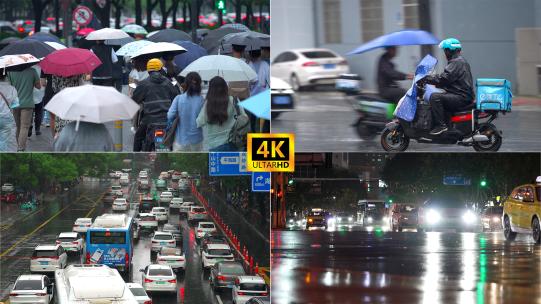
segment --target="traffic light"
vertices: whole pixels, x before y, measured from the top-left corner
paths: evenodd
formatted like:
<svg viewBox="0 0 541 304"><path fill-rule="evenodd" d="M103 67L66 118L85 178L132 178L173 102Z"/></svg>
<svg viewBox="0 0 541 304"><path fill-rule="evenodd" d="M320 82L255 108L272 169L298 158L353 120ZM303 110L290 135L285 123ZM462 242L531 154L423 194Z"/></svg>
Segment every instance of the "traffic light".
<svg viewBox="0 0 541 304"><path fill-rule="evenodd" d="M291 186L293 186L295 182L294 179L289 179L288 181L288 185Z"/></svg>
<svg viewBox="0 0 541 304"><path fill-rule="evenodd" d="M219 10L225 11L226 9L226 5L225 0L217 0L216 4L216 8Z"/></svg>
<svg viewBox="0 0 541 304"><path fill-rule="evenodd" d="M482 187L486 187L487 185L487 181L484 179L483 178L480 182L480 186Z"/></svg>

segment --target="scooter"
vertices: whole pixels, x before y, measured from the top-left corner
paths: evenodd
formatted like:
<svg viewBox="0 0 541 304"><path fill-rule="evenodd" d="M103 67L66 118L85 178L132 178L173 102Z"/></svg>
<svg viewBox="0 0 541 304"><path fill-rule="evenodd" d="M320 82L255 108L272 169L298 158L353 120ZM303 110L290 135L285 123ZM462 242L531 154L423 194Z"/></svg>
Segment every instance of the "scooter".
<svg viewBox="0 0 541 304"><path fill-rule="evenodd" d="M392 121L394 112L397 104L385 100L375 95L370 95L362 94L355 97L351 103L353 108L357 113L359 115L357 119L352 125L355 129L360 138L368 141L373 140L385 128L386 124Z"/></svg>
<svg viewBox="0 0 541 304"><path fill-rule="evenodd" d="M166 134L167 123L152 123L148 125L147 130L146 137L143 143L142 151L152 152L150 151L161 152L170 152L170 150L164 143L164 141Z"/></svg>
<svg viewBox="0 0 541 304"><path fill-rule="evenodd" d="M431 123L426 124L406 121L400 118L396 118L386 125L381 135L381 144L384 150L395 152L407 150L411 138L420 143L437 144L454 144L473 147L477 151L498 151L502 144L502 132L498 130L492 122L498 118L500 111L490 110L479 111L473 102L469 105L451 114L448 120L448 124L449 130L439 135L431 135L430 131L432 127ZM426 84L420 81L416 82L417 92L417 109L423 105L428 105L428 96L425 96Z"/></svg>

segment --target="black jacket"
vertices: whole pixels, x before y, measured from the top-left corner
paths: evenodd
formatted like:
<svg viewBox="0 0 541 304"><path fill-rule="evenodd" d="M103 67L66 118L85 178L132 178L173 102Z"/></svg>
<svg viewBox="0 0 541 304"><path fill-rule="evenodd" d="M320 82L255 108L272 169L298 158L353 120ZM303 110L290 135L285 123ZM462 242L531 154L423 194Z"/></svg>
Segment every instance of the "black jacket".
<svg viewBox="0 0 541 304"><path fill-rule="evenodd" d="M139 83L133 93L132 98L137 103L142 105L142 111L140 114L139 124L146 125L150 123L167 123L167 113L173 100L180 92L168 79L159 72L150 72L150 76Z"/></svg>
<svg viewBox="0 0 541 304"><path fill-rule="evenodd" d="M101 44L96 44L91 49L94 53L100 60L103 63L97 67L92 73L92 77L106 77L111 78L113 73L112 52L113 48L109 45Z"/></svg>
<svg viewBox="0 0 541 304"><path fill-rule="evenodd" d="M378 65L377 73L377 77L378 89L381 95L386 89L391 87L395 88L400 86L395 81L401 80L405 80L407 75L396 70L395 71L394 65L387 54L387 52L380 57Z"/></svg>
<svg viewBox="0 0 541 304"><path fill-rule="evenodd" d="M470 66L466 60L462 56L457 54L447 62L448 63L443 73L438 75L430 75L425 77L424 81L427 83L432 84L439 88L443 89L448 93L460 96L469 101L473 101L474 97L473 79L472 76Z"/></svg>

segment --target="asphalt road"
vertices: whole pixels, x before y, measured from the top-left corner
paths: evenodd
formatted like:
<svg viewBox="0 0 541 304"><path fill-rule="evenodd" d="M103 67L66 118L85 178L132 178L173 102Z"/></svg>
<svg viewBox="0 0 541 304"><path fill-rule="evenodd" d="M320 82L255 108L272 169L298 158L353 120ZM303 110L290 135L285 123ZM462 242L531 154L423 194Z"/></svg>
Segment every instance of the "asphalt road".
<svg viewBox="0 0 541 304"><path fill-rule="evenodd" d="M68 192L55 198L54 202L47 203L47 208L42 207L33 212L21 213L16 205L2 205L2 214L0 248L0 300L8 295L13 283L20 274L29 274L29 260L34 247L39 244L53 244L57 235L61 232L71 231L73 223L77 217L94 217L104 213L111 212L111 205L101 203L101 196L111 184L111 181L83 182ZM154 303L231 303L231 296L229 292L216 293L210 288L208 280L208 272L203 274L198 245L195 240L193 227L190 227L185 219L179 219L178 212L171 212L168 220L173 223L180 223L183 231L183 247L186 257L186 268L185 273L178 276L177 296L157 295L152 295ZM150 238L148 234L142 234L134 246L133 271L133 282L141 282L141 273L137 271L151 263L150 244ZM80 263L80 256L70 256L69 264ZM135 189L124 188L124 193L129 193L133 197ZM133 209L127 212L133 214Z"/></svg>
<svg viewBox="0 0 541 304"><path fill-rule="evenodd" d="M324 88L317 88L317 91L301 92L295 95L296 106L293 111L282 113L279 117L272 120L272 133L295 133L295 147L297 152L354 152L358 151L375 152L384 151L380 144L379 136L370 141L364 141L357 134L352 125L359 117L350 104L350 99L343 94ZM513 111L504 116L500 116L494 123L503 132L503 143L500 151L519 152L538 152L541 148L541 106L529 105L513 106ZM445 145L423 144L411 141L408 151L442 152L446 151L467 152L474 152L473 148L454 145Z"/></svg>
<svg viewBox="0 0 541 304"><path fill-rule="evenodd" d="M455 303L459 304L482 303L541 303L541 246L534 244L530 236L521 235L513 242L506 242L502 232L480 233L433 232L425 233L409 232L369 231L355 227L333 231L315 230L273 230L272 235L272 304L359 303Z"/></svg>

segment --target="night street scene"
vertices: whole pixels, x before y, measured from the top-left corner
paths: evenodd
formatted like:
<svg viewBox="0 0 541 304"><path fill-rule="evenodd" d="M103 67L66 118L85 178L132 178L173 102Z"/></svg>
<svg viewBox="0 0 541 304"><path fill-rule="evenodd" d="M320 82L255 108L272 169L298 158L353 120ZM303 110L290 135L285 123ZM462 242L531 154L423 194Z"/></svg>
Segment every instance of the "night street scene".
<svg viewBox="0 0 541 304"><path fill-rule="evenodd" d="M232 129L237 120L247 121L241 135L270 131L270 0L264 0L54 0L1 0L0 5L0 94L0 151L15 152L94 152L245 151L246 141L228 142L223 133Z"/></svg>
<svg viewBox="0 0 541 304"><path fill-rule="evenodd" d="M273 174L271 256L272 262L272 304L312 303L458 303L541 303L541 234L540 230L541 208L541 169L539 153L462 154L452 153L371 154L355 153L297 153L294 174Z"/></svg>
<svg viewBox="0 0 541 304"><path fill-rule="evenodd" d="M536 152L541 149L541 6L541 0L410 0L396 1L374 0L351 1L347 0L273 0L271 13L274 17L272 29L273 38L271 59L272 133L296 133L296 152L377 152L381 151L464 152L481 151Z"/></svg>
<svg viewBox="0 0 541 304"><path fill-rule="evenodd" d="M251 192L249 175L221 177L209 176L209 155L204 153L192 154L32 154L0 154L1 181L0 222L0 303L193 303L243 303L255 298L269 304L270 266L269 240L270 216L268 192Z"/></svg>

